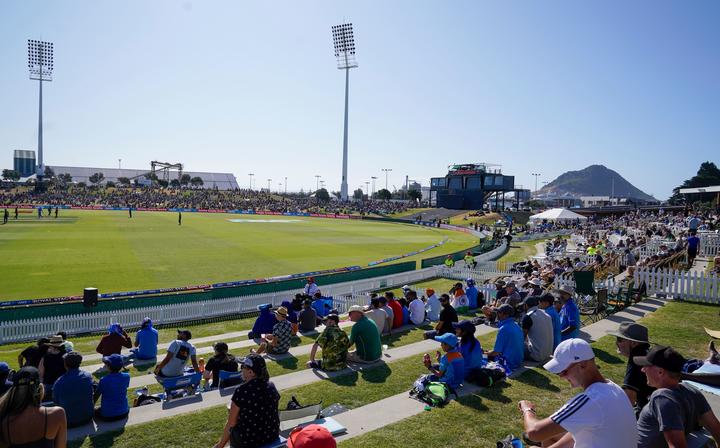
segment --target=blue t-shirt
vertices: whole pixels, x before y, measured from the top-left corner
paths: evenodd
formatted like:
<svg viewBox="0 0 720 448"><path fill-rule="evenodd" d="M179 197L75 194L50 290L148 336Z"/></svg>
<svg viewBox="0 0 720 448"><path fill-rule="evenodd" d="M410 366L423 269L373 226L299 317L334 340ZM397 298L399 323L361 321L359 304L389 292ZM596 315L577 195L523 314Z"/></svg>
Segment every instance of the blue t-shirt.
<svg viewBox="0 0 720 448"><path fill-rule="evenodd" d="M150 326L139 330L136 335L136 341L138 345L137 358L140 359L151 359L157 357L158 331Z"/></svg>
<svg viewBox="0 0 720 448"><path fill-rule="evenodd" d="M543 310L551 317L553 326L553 350L557 347L562 340L561 330L562 326L560 317L554 307L552 305L547 308Z"/></svg>
<svg viewBox="0 0 720 448"><path fill-rule="evenodd" d="M471 370L481 368L484 366L485 362L480 342L473 338L476 342L474 348L470 349L472 341L460 345L460 353L462 354L464 362L464 377L466 378Z"/></svg>
<svg viewBox="0 0 720 448"><path fill-rule="evenodd" d="M463 356L455 349L449 351L440 358L439 369L443 374L439 379L439 381L445 383L454 388L459 386L463 383L465 369Z"/></svg>
<svg viewBox="0 0 720 448"><path fill-rule="evenodd" d="M578 338L580 331L579 331L581 323L579 310L573 300L569 299L562 307L560 311L561 329L564 329L570 326L574 326L576 328L572 332L566 333L561 335L561 339L564 340L572 338Z"/></svg>
<svg viewBox="0 0 720 448"><path fill-rule="evenodd" d="M114 417L125 414L129 411L127 396L127 392L130 382L130 374L122 372L111 373L102 378L99 383L98 390L101 396L101 403L100 412L103 417Z"/></svg>
<svg viewBox="0 0 720 448"><path fill-rule="evenodd" d="M465 293L467 297L469 305L469 309L476 309L478 306L478 291L476 287L474 286L469 286L465 291Z"/></svg>
<svg viewBox="0 0 720 448"><path fill-rule="evenodd" d="M410 317L409 310L407 307L402 306L403 324L404 325L409 325L410 321Z"/></svg>
<svg viewBox="0 0 720 448"><path fill-rule="evenodd" d="M499 330L495 342L494 351L501 353L507 362L507 366L512 372L521 366L524 358L524 335L522 330L518 324L511 318L507 318L498 322Z"/></svg>
<svg viewBox="0 0 720 448"><path fill-rule="evenodd" d="M690 249L697 250L700 240L697 236L689 236L687 240L688 249Z"/></svg>
<svg viewBox="0 0 720 448"><path fill-rule="evenodd" d="M69 369L66 373L59 377L54 384L53 389L53 401L64 409L66 413L67 423L71 425L75 425L90 421L94 413L93 388L93 380L90 373L77 369Z"/></svg>

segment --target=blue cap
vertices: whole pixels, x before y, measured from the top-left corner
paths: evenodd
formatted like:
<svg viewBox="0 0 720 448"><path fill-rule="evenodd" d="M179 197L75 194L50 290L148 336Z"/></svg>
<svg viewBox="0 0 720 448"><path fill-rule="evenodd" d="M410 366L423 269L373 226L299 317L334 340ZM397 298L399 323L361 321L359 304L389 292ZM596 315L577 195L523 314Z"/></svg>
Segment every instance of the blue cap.
<svg viewBox="0 0 720 448"><path fill-rule="evenodd" d="M103 357L102 359L104 363L108 364L110 367L115 368L122 368L124 364L123 358L122 355L118 354L111 354L113 355Z"/></svg>
<svg viewBox="0 0 720 448"><path fill-rule="evenodd" d="M434 339L439 342L444 343L454 348L457 344L457 337L455 334L449 333L445 333L445 334L438 336L437 335Z"/></svg>
<svg viewBox="0 0 720 448"><path fill-rule="evenodd" d="M0 373L10 372L9 371L10 369L8 364L5 362L0 362Z"/></svg>
<svg viewBox="0 0 720 448"><path fill-rule="evenodd" d="M469 286L474 286L475 284L475 280L471 278L467 278L466 280L466 284Z"/></svg>

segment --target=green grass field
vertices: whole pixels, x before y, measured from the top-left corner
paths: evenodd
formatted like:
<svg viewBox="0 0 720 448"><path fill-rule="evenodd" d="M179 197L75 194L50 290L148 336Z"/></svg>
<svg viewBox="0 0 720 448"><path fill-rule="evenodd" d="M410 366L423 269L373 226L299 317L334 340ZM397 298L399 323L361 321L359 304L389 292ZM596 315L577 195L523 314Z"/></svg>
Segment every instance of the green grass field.
<svg viewBox="0 0 720 448"><path fill-rule="evenodd" d="M176 213L156 212L136 212L131 220L125 211L94 211L62 210L58 219L27 214L0 227L0 300L20 299L80 294L84 287L95 286L103 293L180 286L266 277L355 265L365 266L368 262L424 248L449 238L446 244L417 256L399 261L420 259L464 249L478 243L474 237L462 233L393 223L296 217L187 213L183 214L182 226L178 226Z"/></svg>

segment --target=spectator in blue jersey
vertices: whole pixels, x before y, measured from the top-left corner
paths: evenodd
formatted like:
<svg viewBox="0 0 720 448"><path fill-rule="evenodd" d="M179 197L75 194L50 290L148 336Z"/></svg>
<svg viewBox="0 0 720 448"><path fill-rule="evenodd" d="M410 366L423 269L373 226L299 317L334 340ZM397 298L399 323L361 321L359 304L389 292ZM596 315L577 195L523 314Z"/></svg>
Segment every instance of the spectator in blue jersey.
<svg viewBox="0 0 720 448"><path fill-rule="evenodd" d="M474 335L476 327L468 319L452 324L457 336L460 338L459 350L463 357L464 363L464 378L471 381L473 377L473 372L483 367L485 363L483 356L483 351L480 343Z"/></svg>
<svg viewBox="0 0 720 448"><path fill-rule="evenodd" d="M274 326L278 322L272 310L272 304L263 304L258 306L260 314L255 321L252 329L248 336L250 340L259 338L264 334L271 334Z"/></svg>
<svg viewBox="0 0 720 448"><path fill-rule="evenodd" d="M312 308L316 311L318 318L323 318L328 315L332 308L330 303L330 300L322 296L319 291L314 294L313 299Z"/></svg>
<svg viewBox="0 0 720 448"><path fill-rule="evenodd" d="M559 314L561 322L561 337L562 341L574 338L578 338L580 333L579 330L581 324L580 319L580 313L573 299L574 289L568 285L564 285L559 288L554 290L558 295L562 304L562 307Z"/></svg>
<svg viewBox="0 0 720 448"><path fill-rule="evenodd" d="M442 355L438 351L436 355L439 364L433 365L428 357L425 357L424 363L433 376L432 380L442 382L453 388L459 387L463 382L465 369L464 362L462 355L458 349L458 339L454 333L447 333L433 338L441 344L441 348L446 354Z"/></svg>
<svg viewBox="0 0 720 448"><path fill-rule="evenodd" d="M141 360L149 360L157 358L158 342L159 341L158 332L153 326L152 320L148 317L145 317L142 322L140 330L137 332L134 343L135 348L130 351L134 353L136 359Z"/></svg>
<svg viewBox="0 0 720 448"><path fill-rule="evenodd" d="M91 374L79 369L82 361L82 355L76 351L72 351L63 355L66 373L56 380L53 387L53 400L55 404L65 409L68 428L81 426L88 423L92 420L94 411L94 399L93 401L94 389L93 380Z"/></svg>
<svg viewBox="0 0 720 448"><path fill-rule="evenodd" d="M503 304L497 310L497 316L499 329L496 338L494 347L492 351L486 353L489 359L493 359L501 356L505 359L507 368L512 372L521 366L524 358L524 335L522 329L512 317L514 313L513 307L507 304Z"/></svg>
<svg viewBox="0 0 720 448"><path fill-rule="evenodd" d="M692 265L695 258L696 258L700 241L700 240L697 236L696 230L691 230L688 238L687 239L687 247L688 261L688 265Z"/></svg>
<svg viewBox="0 0 720 448"><path fill-rule="evenodd" d="M95 418L100 420L111 421L121 420L127 417L129 410L127 395L127 391L130 381L130 375L125 372L121 372L124 363L123 358L120 354L115 354L103 357L103 361L110 373L101 379L95 394L95 401L100 398L101 402L100 407L95 410Z"/></svg>
<svg viewBox="0 0 720 448"><path fill-rule="evenodd" d="M12 372L11 371L8 364L5 362L0 362L0 397L12 387L13 383L8 380Z"/></svg>
<svg viewBox="0 0 720 448"><path fill-rule="evenodd" d="M558 313L553 306L555 298L553 295L548 293L543 295L538 298L539 303L538 308L542 309L551 317L553 326L553 350L557 347L562 340L561 333L561 321Z"/></svg>
<svg viewBox="0 0 720 448"><path fill-rule="evenodd" d="M473 310L478 308L484 305L484 297L479 292L476 286L475 280L469 277L466 281L466 286L465 293L467 297L468 301L468 305L469 309Z"/></svg>

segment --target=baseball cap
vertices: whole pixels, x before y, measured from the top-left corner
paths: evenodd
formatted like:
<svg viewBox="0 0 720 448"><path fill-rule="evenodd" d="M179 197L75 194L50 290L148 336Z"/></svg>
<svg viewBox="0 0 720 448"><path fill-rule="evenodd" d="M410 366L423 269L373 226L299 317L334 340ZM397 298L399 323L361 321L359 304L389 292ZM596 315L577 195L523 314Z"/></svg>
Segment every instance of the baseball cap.
<svg viewBox="0 0 720 448"><path fill-rule="evenodd" d="M190 330L184 329L178 329L177 332L179 334L185 335L188 340L192 338L192 334Z"/></svg>
<svg viewBox="0 0 720 448"><path fill-rule="evenodd" d="M124 364L122 355L118 354L113 354L109 356L104 356L102 359L104 363L108 364L110 367L115 368L122 368Z"/></svg>
<svg viewBox="0 0 720 448"><path fill-rule="evenodd" d="M10 369L8 363L4 362L0 362L0 373L10 372L9 371Z"/></svg>
<svg viewBox="0 0 720 448"><path fill-rule="evenodd" d="M637 356L633 357L633 361L639 366L654 366L662 368L670 372L680 373L686 361L684 357L672 348L665 346L655 346L650 350L646 356Z"/></svg>
<svg viewBox="0 0 720 448"><path fill-rule="evenodd" d="M241 359L239 363L241 367L245 367L250 369L256 374L260 374L266 370L266 364L265 360L261 355L255 354L250 354L245 357Z"/></svg>
<svg viewBox="0 0 720 448"><path fill-rule="evenodd" d="M439 342L444 343L452 347L456 347L457 345L457 336L454 334L450 333L446 333L444 334L439 336L435 336L434 339L435 340Z"/></svg>
<svg viewBox="0 0 720 448"><path fill-rule="evenodd" d="M463 320L459 322L453 322L452 325L454 329L460 329L464 332L467 333L474 334L475 330L475 327L470 320Z"/></svg>
<svg viewBox="0 0 720 448"><path fill-rule="evenodd" d="M82 361L82 356L79 352L75 351L71 351L63 355L63 358L68 367L73 368L77 368L81 365Z"/></svg>
<svg viewBox="0 0 720 448"><path fill-rule="evenodd" d="M402 288L400 289L405 290L409 290L411 289L409 285L405 284L407 285L402 286Z"/></svg>
<svg viewBox="0 0 720 448"><path fill-rule="evenodd" d="M328 429L321 425L315 424L311 424L301 428L299 427L292 431L289 437L289 446L295 447L312 448L334 448L337 446L334 438Z"/></svg>
<svg viewBox="0 0 720 448"><path fill-rule="evenodd" d="M552 359L544 365L545 369L553 373L558 374L562 372L575 363L582 361L593 359L595 356L591 346L587 341L577 338L572 338L561 342L555 349Z"/></svg>

